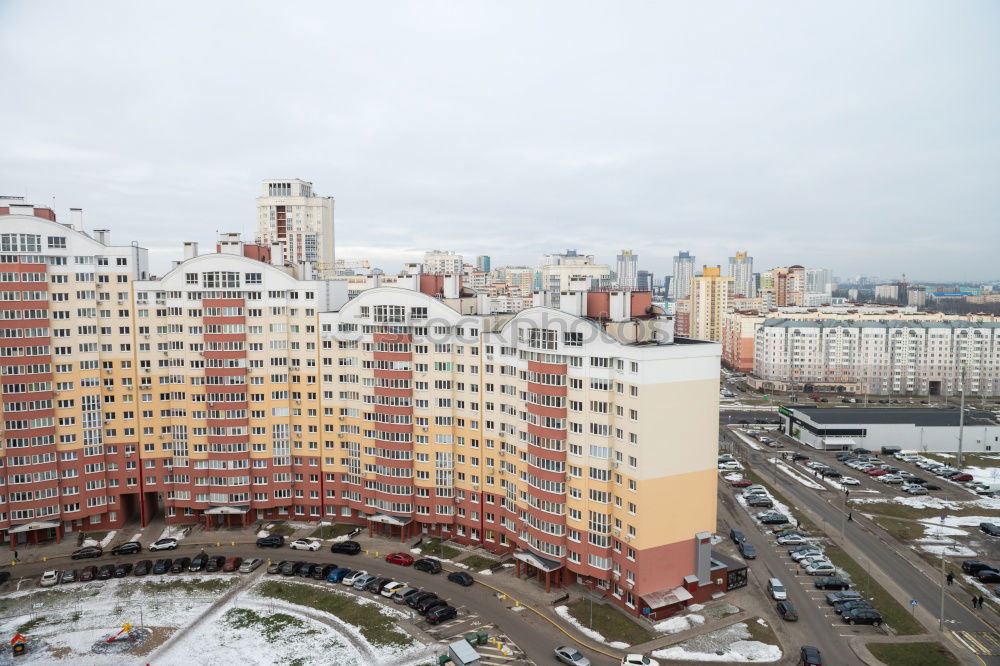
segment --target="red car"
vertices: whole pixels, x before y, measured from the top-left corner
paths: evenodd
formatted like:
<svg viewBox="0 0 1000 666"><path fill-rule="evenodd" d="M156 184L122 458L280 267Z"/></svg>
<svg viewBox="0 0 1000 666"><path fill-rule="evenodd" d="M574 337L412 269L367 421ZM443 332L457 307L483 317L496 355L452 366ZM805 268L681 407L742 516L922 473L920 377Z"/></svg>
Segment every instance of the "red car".
<svg viewBox="0 0 1000 666"><path fill-rule="evenodd" d="M406 553L394 553L387 555L385 559L387 562L403 566L409 566L413 564L414 558L410 555Z"/></svg>
<svg viewBox="0 0 1000 666"><path fill-rule="evenodd" d="M965 482L973 480L973 476L967 473L957 473L957 474L950 476L950 480L960 482Z"/></svg>
<svg viewBox="0 0 1000 666"><path fill-rule="evenodd" d="M747 487L753 484L751 481L744 479L734 481L731 483L732 487Z"/></svg>
<svg viewBox="0 0 1000 666"><path fill-rule="evenodd" d="M877 468L866 472L871 476L880 476L887 475L889 471Z"/></svg>
<svg viewBox="0 0 1000 666"><path fill-rule="evenodd" d="M239 557L231 557L226 560L222 570L225 572L233 572L237 570L243 562L243 558Z"/></svg>

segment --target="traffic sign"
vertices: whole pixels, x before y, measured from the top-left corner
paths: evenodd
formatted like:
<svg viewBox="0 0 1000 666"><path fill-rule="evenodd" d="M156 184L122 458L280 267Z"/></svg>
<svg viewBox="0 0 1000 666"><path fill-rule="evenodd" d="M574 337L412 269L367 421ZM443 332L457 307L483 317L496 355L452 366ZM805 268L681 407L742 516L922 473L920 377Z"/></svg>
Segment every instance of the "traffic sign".
<svg viewBox="0 0 1000 666"><path fill-rule="evenodd" d="M910 603L911 607L914 607L918 605L918 600L914 599L911 599L909 603Z"/></svg>

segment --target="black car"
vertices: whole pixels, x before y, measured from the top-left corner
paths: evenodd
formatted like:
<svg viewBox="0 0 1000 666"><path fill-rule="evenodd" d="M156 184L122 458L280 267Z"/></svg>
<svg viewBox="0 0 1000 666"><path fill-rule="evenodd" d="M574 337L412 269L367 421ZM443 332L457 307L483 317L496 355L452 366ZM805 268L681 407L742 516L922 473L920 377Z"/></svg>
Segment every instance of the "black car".
<svg viewBox="0 0 1000 666"><path fill-rule="evenodd" d="M287 561L280 567L280 573L285 576L292 576L295 572L296 568L299 563L295 561Z"/></svg>
<svg viewBox="0 0 1000 666"><path fill-rule="evenodd" d="M797 454L793 454L792 458L793 462L796 462L809 460L809 457L803 454L795 453Z"/></svg>
<svg viewBox="0 0 1000 666"><path fill-rule="evenodd" d="M191 572L198 572L203 570L207 564L208 556L205 551L202 551L192 558L187 570Z"/></svg>
<svg viewBox="0 0 1000 666"><path fill-rule="evenodd" d="M846 590L850 588L850 583L842 578L828 576L816 579L814 582L815 587L819 589L836 590Z"/></svg>
<svg viewBox="0 0 1000 666"><path fill-rule="evenodd" d="M770 513L759 519L762 524L783 524L788 522L788 517L784 515L779 513Z"/></svg>
<svg viewBox="0 0 1000 666"><path fill-rule="evenodd" d="M117 578L122 578L127 576L132 571L133 567L133 563L123 563L116 566L113 576ZM62 581L65 582L65 577Z"/></svg>
<svg viewBox="0 0 1000 666"><path fill-rule="evenodd" d="M378 577L369 583L365 588L365 590L377 595L379 595L386 585L394 581L390 578L384 577Z"/></svg>
<svg viewBox="0 0 1000 666"><path fill-rule="evenodd" d="M756 559L757 555L756 551L752 544L747 541L741 541L738 545L738 549L743 557L746 559Z"/></svg>
<svg viewBox="0 0 1000 666"><path fill-rule="evenodd" d="M106 564L99 567L96 577L96 579L101 580L107 580L113 577L115 572L116 566L113 564Z"/></svg>
<svg viewBox="0 0 1000 666"><path fill-rule="evenodd" d="M425 614L425 617L428 623L432 625L440 623L457 617L457 609L449 605L435 607Z"/></svg>
<svg viewBox="0 0 1000 666"><path fill-rule="evenodd" d="M474 580L472 576L466 572L453 572L448 575L447 580L465 586L470 586L474 584Z"/></svg>
<svg viewBox="0 0 1000 666"><path fill-rule="evenodd" d="M206 572L220 572L223 566L224 566L226 558L223 556L210 556L206 562L205 569Z"/></svg>
<svg viewBox="0 0 1000 666"><path fill-rule="evenodd" d="M302 562L296 567L294 575L298 577L307 578L312 577L313 569L319 567L321 569L322 565L305 562Z"/></svg>
<svg viewBox="0 0 1000 666"><path fill-rule="evenodd" d="M181 573L187 570L191 563L191 558L187 557L182 557L174 560L173 561L170 569L171 573Z"/></svg>
<svg viewBox="0 0 1000 666"><path fill-rule="evenodd" d="M338 553L350 555L358 555L361 551L361 544L355 541L345 541L341 542L338 542L331 545L331 553Z"/></svg>
<svg viewBox="0 0 1000 666"><path fill-rule="evenodd" d="M800 659L798 663L801 666L822 666L822 661L821 654L818 648L811 646L802 646L800 650Z"/></svg>
<svg viewBox="0 0 1000 666"><path fill-rule="evenodd" d="M417 605L416 609L421 615L425 615L436 607L449 605L444 599L436 598L426 600Z"/></svg>
<svg viewBox="0 0 1000 666"><path fill-rule="evenodd" d="M992 523L985 522L980 524L980 530L985 533L991 536L1000 536L1000 527Z"/></svg>
<svg viewBox="0 0 1000 666"><path fill-rule="evenodd" d="M414 569L433 574L439 573L442 569L440 562L433 558L422 558L415 561L413 565L412 565Z"/></svg>
<svg viewBox="0 0 1000 666"><path fill-rule="evenodd" d="M870 624L877 627L881 625L883 621L881 613L874 609L868 608L859 608L852 610L846 610L841 613L842 618L846 623L851 625L858 624Z"/></svg>
<svg viewBox="0 0 1000 666"><path fill-rule="evenodd" d="M787 621L797 621L798 619L797 613L791 602L787 600L777 601L776 608L778 613L781 618Z"/></svg>
<svg viewBox="0 0 1000 666"><path fill-rule="evenodd" d="M734 544L739 544L740 542L745 540L745 535L739 530L733 528L730 532L730 537Z"/></svg>
<svg viewBox="0 0 1000 666"><path fill-rule="evenodd" d="M264 547L279 548L283 546L285 542L285 539L283 535L270 535L256 539L256 547Z"/></svg>
<svg viewBox="0 0 1000 666"><path fill-rule="evenodd" d="M994 566L981 561L970 560L962 561L961 567L962 571L966 573L976 575L979 571L986 569L995 570Z"/></svg>
<svg viewBox="0 0 1000 666"><path fill-rule="evenodd" d="M836 455L836 459L841 462L844 462L852 458L853 458L852 454L846 453L841 453Z"/></svg>
<svg viewBox="0 0 1000 666"><path fill-rule="evenodd" d="M821 476L828 478L841 478L842 474L838 471L831 469L826 469L821 471Z"/></svg>
<svg viewBox="0 0 1000 666"><path fill-rule="evenodd" d="M855 455L866 455L871 454L871 451L863 447L856 447L852 450Z"/></svg>
<svg viewBox="0 0 1000 666"><path fill-rule="evenodd" d="M849 600L834 605L834 613L841 614L847 611L851 611L859 609L873 608L869 601L863 599L858 599L854 600Z"/></svg>
<svg viewBox="0 0 1000 666"><path fill-rule="evenodd" d="M334 570L338 568L336 564L327 564L325 565L320 565L313 570L312 575L313 578L319 580L326 580L329 574Z"/></svg>
<svg viewBox="0 0 1000 666"><path fill-rule="evenodd" d="M1000 572L992 569L984 569L979 571L976 575L977 580L983 583L996 583L1000 582Z"/></svg>
<svg viewBox="0 0 1000 666"><path fill-rule="evenodd" d="M855 600L863 598L859 592L852 590L846 590L826 595L827 604L834 605L849 600Z"/></svg>
<svg viewBox="0 0 1000 666"><path fill-rule="evenodd" d="M431 592L425 592L412 596L406 602L409 607L416 609L421 604L429 600L438 598L436 594Z"/></svg>
<svg viewBox="0 0 1000 666"><path fill-rule="evenodd" d="M75 560L80 559L95 558L103 556L103 550L97 546L87 546L74 551L71 556L71 559Z"/></svg>
<svg viewBox="0 0 1000 666"><path fill-rule="evenodd" d="M150 571L153 565L151 560L143 560L136 563L133 571L133 575L140 576L147 575Z"/></svg>
<svg viewBox="0 0 1000 666"><path fill-rule="evenodd" d="M934 490L941 490L942 488L940 485L932 483L924 483L922 484L925 489L929 491Z"/></svg>
<svg viewBox="0 0 1000 666"><path fill-rule="evenodd" d="M140 542L136 541L129 541L115 547L110 551L112 555L125 555L134 554L142 551L142 546Z"/></svg>
<svg viewBox="0 0 1000 666"><path fill-rule="evenodd" d="M153 574L159 575L167 573L170 569L172 565L172 560L169 558L163 558L156 561L152 570Z"/></svg>

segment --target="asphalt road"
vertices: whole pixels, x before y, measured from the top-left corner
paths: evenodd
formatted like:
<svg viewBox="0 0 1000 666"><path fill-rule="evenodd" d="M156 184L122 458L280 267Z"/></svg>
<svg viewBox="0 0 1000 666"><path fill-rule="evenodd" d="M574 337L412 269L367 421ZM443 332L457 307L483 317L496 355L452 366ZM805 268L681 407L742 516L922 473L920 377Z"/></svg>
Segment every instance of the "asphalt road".
<svg viewBox="0 0 1000 666"><path fill-rule="evenodd" d="M218 537L224 543L220 549L208 544L193 544L182 540L177 550L154 552L143 551L135 555L115 556L106 555L99 558L73 561L68 558L56 558L44 564L40 562L20 564L11 570L12 580L5 586L8 591L17 587L18 578L30 578L35 585L43 569L81 569L87 566L121 562L135 562L145 559L192 557L203 549L211 555L258 557L266 560L292 560L336 564L399 580L437 594L459 609L461 618L471 612L479 616L483 625L495 624L536 664L554 663L553 651L556 646L571 644L585 654L595 666L609 666L620 661L577 645L548 622L526 609L515 611L509 609L513 601L498 599L494 591L480 584L465 588L446 579L447 571L435 575L385 562L383 552L379 558L362 554L354 556L330 553L328 547L315 552L288 549L257 548L251 544L238 544L232 548L224 545L234 534L219 532ZM474 575L475 579L503 587L503 576L478 576ZM184 573L148 577L157 579L197 575ZM424 630L432 628L421 620L416 624ZM265 574L269 578L296 580L288 577ZM456 634L469 628L456 627ZM358 539L364 549L364 537ZM19 589L29 589L23 582ZM343 589L330 583L332 589ZM609 653L619 652L607 647Z"/></svg>
<svg viewBox="0 0 1000 666"><path fill-rule="evenodd" d="M845 538L867 555L873 568L891 575L893 581L906 592L910 599L916 599L919 605L937 615L940 607L940 582L939 577L919 569L895 550L884 543L875 534L849 522ZM740 442L738 446L743 448L753 466L764 474L767 480L774 483L781 493L798 506L807 508L829 525L841 525L843 515L839 503L831 504L828 500L837 496L833 493L822 493L798 483L783 473L775 475L765 461L770 452L764 451L753 451ZM959 601L945 594L944 618L946 631L961 633L969 632L973 637L991 643L996 633L992 626L967 606L965 600ZM994 664L1000 666L1000 656L981 654L972 663ZM867 563L859 562L863 567Z"/></svg>

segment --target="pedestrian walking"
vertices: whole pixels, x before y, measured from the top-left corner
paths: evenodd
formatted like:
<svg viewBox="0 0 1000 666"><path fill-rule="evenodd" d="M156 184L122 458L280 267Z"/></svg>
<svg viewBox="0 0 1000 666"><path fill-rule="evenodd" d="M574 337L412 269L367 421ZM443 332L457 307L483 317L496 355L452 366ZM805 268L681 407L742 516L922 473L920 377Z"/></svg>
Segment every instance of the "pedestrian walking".
<svg viewBox="0 0 1000 666"><path fill-rule="evenodd" d="M954 573L950 571L947 575L946 580L947 578L947 583L949 586L953 585L954 579Z"/></svg>
<svg viewBox="0 0 1000 666"><path fill-rule="evenodd" d="M981 594L978 598L978 606L981 610L983 608L984 600L984 598Z"/></svg>
<svg viewBox="0 0 1000 666"><path fill-rule="evenodd" d="M975 610L978 606L978 597L973 595L972 600L972 606Z"/></svg>
<svg viewBox="0 0 1000 666"><path fill-rule="evenodd" d="M849 512L847 519L849 522L852 521L853 521L852 512Z"/></svg>

